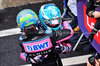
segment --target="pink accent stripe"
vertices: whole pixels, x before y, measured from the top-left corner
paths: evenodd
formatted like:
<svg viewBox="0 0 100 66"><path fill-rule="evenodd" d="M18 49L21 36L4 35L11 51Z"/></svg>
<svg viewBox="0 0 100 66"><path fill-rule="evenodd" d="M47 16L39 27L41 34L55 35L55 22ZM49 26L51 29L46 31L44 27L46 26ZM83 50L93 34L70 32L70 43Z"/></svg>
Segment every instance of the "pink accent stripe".
<svg viewBox="0 0 100 66"><path fill-rule="evenodd" d="M23 43L23 46L26 52L31 53L38 52L42 51L47 50L52 47L52 44L50 38L45 39L40 41L29 43ZM46 47L43 49L39 49L34 51L33 49L33 45L37 45L45 43L46 42L48 42L48 47ZM26 46L26 45L30 46L32 49L32 51L29 51Z"/></svg>
<svg viewBox="0 0 100 66"><path fill-rule="evenodd" d="M66 40L70 39L73 35L74 33L72 29L71 34L70 36L65 38L58 41L55 42L58 43L59 43Z"/></svg>
<svg viewBox="0 0 100 66"><path fill-rule="evenodd" d="M67 21L64 21L63 23L64 29L70 29L71 31L71 35L65 38L58 41L55 42L57 43L70 39L74 34L74 30L73 32L72 28L68 28L68 24Z"/></svg>
<svg viewBox="0 0 100 66"><path fill-rule="evenodd" d="M65 38L58 41L55 42L58 43L59 43L66 40L70 39L73 35L69 35L71 36Z"/></svg>
<svg viewBox="0 0 100 66"><path fill-rule="evenodd" d="M20 54L21 60L22 58L25 62L26 61L26 57L24 56L22 52Z"/></svg>

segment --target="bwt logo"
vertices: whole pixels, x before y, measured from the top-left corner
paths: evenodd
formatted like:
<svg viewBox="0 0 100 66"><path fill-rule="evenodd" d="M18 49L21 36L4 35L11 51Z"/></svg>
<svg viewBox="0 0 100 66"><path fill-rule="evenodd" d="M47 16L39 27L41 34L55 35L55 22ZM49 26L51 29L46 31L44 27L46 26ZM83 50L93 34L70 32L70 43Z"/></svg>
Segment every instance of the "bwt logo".
<svg viewBox="0 0 100 66"><path fill-rule="evenodd" d="M33 51L42 50L49 47L48 43L49 45L49 42L45 42L45 43L34 45L32 47L28 45L26 45L26 49L29 51L32 51L35 50Z"/></svg>

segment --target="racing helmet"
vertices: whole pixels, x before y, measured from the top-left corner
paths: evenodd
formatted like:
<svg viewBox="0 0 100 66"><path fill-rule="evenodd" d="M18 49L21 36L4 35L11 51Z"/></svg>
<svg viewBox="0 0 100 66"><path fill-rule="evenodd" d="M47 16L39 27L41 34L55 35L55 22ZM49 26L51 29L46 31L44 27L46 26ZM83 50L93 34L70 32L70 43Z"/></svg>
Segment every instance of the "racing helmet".
<svg viewBox="0 0 100 66"><path fill-rule="evenodd" d="M39 17L40 21L45 29L47 29L47 27L49 27L53 30L58 30L60 28L62 20L61 15L61 13L58 7L54 4L50 3L51 4L45 4L40 7L39 13Z"/></svg>
<svg viewBox="0 0 100 66"><path fill-rule="evenodd" d="M21 11L20 11L17 16L16 19L18 26L19 27L20 27L22 31L25 31L26 26L28 30L29 29L32 28L36 30L38 28L36 28L39 24L38 16L36 14L33 10L29 9L25 9ZM31 27L30 28L30 26L31 26Z"/></svg>

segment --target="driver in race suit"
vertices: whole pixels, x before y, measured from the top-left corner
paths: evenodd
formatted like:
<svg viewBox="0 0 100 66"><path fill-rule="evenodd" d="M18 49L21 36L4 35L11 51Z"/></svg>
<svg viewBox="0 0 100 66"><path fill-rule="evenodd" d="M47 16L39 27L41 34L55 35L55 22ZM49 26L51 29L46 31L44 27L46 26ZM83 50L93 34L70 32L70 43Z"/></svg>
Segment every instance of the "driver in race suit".
<svg viewBox="0 0 100 66"><path fill-rule="evenodd" d="M52 30L48 27L47 31L46 29L45 31L39 23L38 17L35 12L29 9L25 9L23 10L22 11L18 13L17 18L17 23L23 33L20 37L19 39L19 43L22 49L21 54L20 52L20 57L28 63L31 63L32 65L33 66L52 66L50 65L55 66L63 66L63 65L59 56L59 53L66 53L71 51L71 46L70 44L66 44L61 41L65 41L66 40L73 35L71 35L71 30L69 29L58 30L56 31ZM64 28L68 28L66 26L66 24Z"/></svg>
<svg viewBox="0 0 100 66"><path fill-rule="evenodd" d="M68 21L64 20L61 19L64 18L64 14L65 12L61 15L60 9L54 4L52 3L47 3L49 4L45 4L41 6L39 12L39 16L40 22L45 30L49 29L48 28L55 31L60 30L67 29L71 30L71 32L70 37L69 35L65 41L62 41L63 44L70 44L69 38L70 39L73 35L74 33L72 28L69 24ZM67 31L66 33L68 33ZM62 21L63 21L63 22L62 23ZM66 27L65 28L65 26L66 26ZM59 44L59 41L58 42Z"/></svg>

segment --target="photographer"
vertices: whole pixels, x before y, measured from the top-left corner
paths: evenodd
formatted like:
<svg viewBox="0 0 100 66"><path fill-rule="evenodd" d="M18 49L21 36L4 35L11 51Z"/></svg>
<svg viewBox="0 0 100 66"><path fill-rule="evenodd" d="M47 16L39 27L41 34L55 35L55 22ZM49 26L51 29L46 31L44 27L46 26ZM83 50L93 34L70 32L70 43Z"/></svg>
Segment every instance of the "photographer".
<svg viewBox="0 0 100 66"><path fill-rule="evenodd" d="M90 39L92 43L92 41L94 36L98 31L100 29L99 25L100 27L100 0L87 0L87 8L86 12L89 17L92 17L97 19L96 23L95 24L93 28L92 26L92 30L89 36L88 37L89 41Z"/></svg>
<svg viewBox="0 0 100 66"><path fill-rule="evenodd" d="M88 37L88 38L92 43L94 35L97 33L100 28L99 25L100 27L100 0L87 0L87 7L86 14L90 17L97 19L97 20L95 24L93 28L92 26L92 30L89 36ZM87 66L100 66L100 54L97 54L97 55L89 57L87 61Z"/></svg>
<svg viewBox="0 0 100 66"><path fill-rule="evenodd" d="M95 66L100 66L100 59L98 59L98 62L95 58ZM87 66L94 66L90 64L88 60L87 61Z"/></svg>
<svg viewBox="0 0 100 66"><path fill-rule="evenodd" d="M87 62L87 66L100 66L100 55L97 51L96 54L93 55L88 58Z"/></svg>

